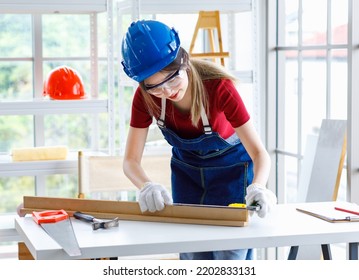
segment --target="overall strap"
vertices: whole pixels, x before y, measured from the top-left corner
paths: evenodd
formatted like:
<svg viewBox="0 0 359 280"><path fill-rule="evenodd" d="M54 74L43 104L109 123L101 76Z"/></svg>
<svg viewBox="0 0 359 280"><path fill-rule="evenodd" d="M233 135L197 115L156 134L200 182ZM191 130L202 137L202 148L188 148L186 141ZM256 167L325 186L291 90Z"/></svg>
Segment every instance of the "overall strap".
<svg viewBox="0 0 359 280"><path fill-rule="evenodd" d="M205 111L203 104L201 104L201 117L203 125L203 129L205 134L210 134L212 133L212 129L209 123L208 118ZM163 97L161 99L161 113L159 118L157 121L157 125L161 128L165 127L165 121L166 103L166 99L167 98Z"/></svg>
<svg viewBox="0 0 359 280"><path fill-rule="evenodd" d="M161 100L161 113L159 119L157 120L157 124L160 128L164 128L165 126L165 120L166 104L166 98L162 97Z"/></svg>
<svg viewBox="0 0 359 280"><path fill-rule="evenodd" d="M209 123L208 118L205 112L205 110L203 104L201 104L201 117L203 125L203 129L205 134L212 134L212 129Z"/></svg>

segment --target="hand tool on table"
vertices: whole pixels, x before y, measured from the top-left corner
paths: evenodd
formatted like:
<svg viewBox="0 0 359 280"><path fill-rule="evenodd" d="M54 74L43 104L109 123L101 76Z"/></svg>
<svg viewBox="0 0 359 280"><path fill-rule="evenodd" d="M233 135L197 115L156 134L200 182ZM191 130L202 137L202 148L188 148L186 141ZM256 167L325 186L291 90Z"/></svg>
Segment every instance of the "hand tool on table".
<svg viewBox="0 0 359 280"><path fill-rule="evenodd" d="M261 207L259 206L261 205L255 204L246 206L248 205L241 203L232 203L227 206L231 207L245 209L249 211L259 211Z"/></svg>
<svg viewBox="0 0 359 280"><path fill-rule="evenodd" d="M175 206L187 206L196 207L200 207L207 208L205 207L212 208L238 208L242 210L255 211L261 210L260 209L260 205L248 205L241 203L232 203L227 206L217 205L196 204L177 203L172 204Z"/></svg>
<svg viewBox="0 0 359 280"><path fill-rule="evenodd" d="M73 213L73 216L78 219L84 221L92 223L92 227L94 231L95 230L102 228L105 229L113 227L118 227L119 225L119 219L117 216L115 219L106 221L98 219L91 215L87 214L78 211Z"/></svg>
<svg viewBox="0 0 359 280"><path fill-rule="evenodd" d="M52 237L65 251L69 256L80 256L81 252L69 216L65 210L46 210L39 212L33 211L32 216L34 221L44 229L50 237Z"/></svg>

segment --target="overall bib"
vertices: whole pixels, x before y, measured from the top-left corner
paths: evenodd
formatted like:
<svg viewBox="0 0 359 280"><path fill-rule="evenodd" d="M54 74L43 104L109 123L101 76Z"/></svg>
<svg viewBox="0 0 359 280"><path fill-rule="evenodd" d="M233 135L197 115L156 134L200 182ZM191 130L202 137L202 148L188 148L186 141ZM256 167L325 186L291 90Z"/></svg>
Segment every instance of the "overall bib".
<svg viewBox="0 0 359 280"><path fill-rule="evenodd" d="M172 147L172 157L171 161L172 179L172 194L174 203L204 204L209 205L222 205L226 206L231 203L245 203L246 188L251 182L253 178L253 164L248 154L236 134L234 134L227 139L223 139L217 132L213 132L209 124L207 116L203 107L201 117L204 128L204 134L197 138L193 139L182 139L171 130L165 127L165 121L166 99L162 97L161 115L157 123L167 141ZM180 259L252 259L252 249L242 249L240 250L191 253L180 253Z"/></svg>

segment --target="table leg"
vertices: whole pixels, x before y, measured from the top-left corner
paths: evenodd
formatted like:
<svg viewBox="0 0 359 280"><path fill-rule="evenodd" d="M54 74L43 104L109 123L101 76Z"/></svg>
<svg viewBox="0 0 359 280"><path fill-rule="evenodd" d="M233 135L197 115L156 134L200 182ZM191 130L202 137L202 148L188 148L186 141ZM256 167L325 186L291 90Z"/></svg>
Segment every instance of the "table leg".
<svg viewBox="0 0 359 280"><path fill-rule="evenodd" d="M330 244L321 244L322 251L324 260L331 260L332 258L330 246Z"/></svg>
<svg viewBox="0 0 359 280"><path fill-rule="evenodd" d="M352 260L357 260L359 259L358 256L359 258L358 251L358 243L356 242L352 242L354 243L349 243L349 259Z"/></svg>
<svg viewBox="0 0 359 280"><path fill-rule="evenodd" d="M288 260L294 260L296 259L299 247L300 246L291 246L290 251L288 256Z"/></svg>
<svg viewBox="0 0 359 280"><path fill-rule="evenodd" d="M331 260L332 258L331 254L330 245L328 244L322 244L321 246L324 260ZM288 260L295 260L297 256L298 252L299 246L291 246L290 251L288 256Z"/></svg>

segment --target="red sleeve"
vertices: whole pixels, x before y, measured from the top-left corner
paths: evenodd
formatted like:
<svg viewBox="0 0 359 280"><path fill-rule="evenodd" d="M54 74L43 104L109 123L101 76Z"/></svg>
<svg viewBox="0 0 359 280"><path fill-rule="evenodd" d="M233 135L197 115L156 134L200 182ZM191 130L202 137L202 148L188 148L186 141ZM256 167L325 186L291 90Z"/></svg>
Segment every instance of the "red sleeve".
<svg viewBox="0 0 359 280"><path fill-rule="evenodd" d="M137 128L145 128L149 127L152 123L152 116L149 114L144 101L140 88L137 88L132 103L130 126Z"/></svg>

